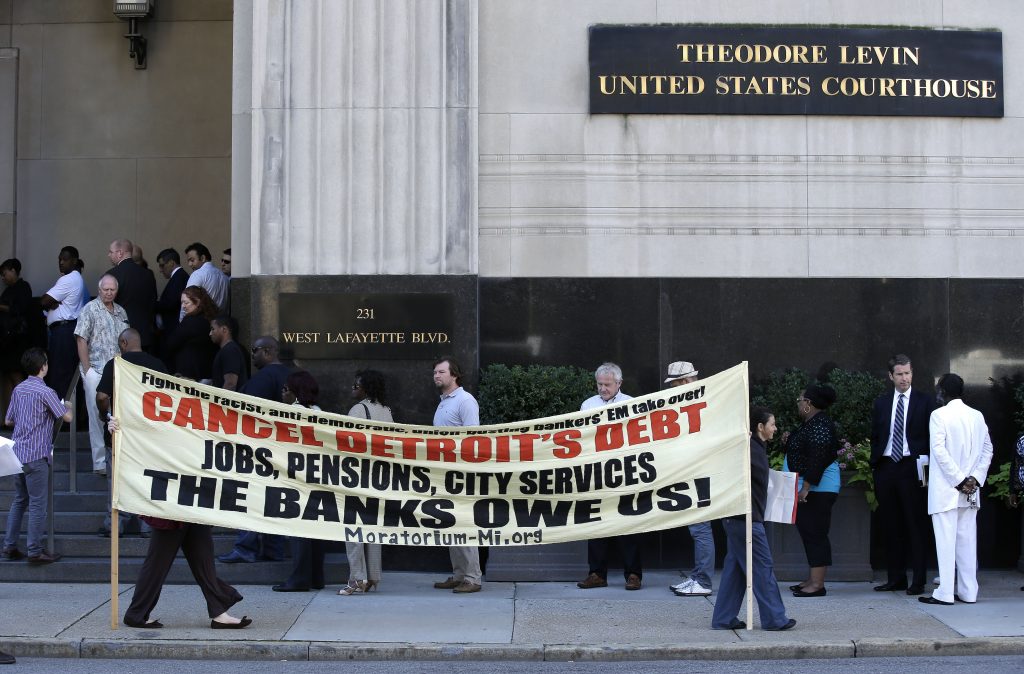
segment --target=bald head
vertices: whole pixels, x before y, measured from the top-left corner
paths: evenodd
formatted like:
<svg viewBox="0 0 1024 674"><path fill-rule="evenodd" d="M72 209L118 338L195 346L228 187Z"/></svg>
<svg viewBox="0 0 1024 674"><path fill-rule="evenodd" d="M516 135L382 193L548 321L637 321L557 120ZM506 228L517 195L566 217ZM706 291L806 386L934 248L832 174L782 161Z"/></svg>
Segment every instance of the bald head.
<svg viewBox="0 0 1024 674"><path fill-rule="evenodd" d="M122 354L130 352L138 352L142 350L141 343L141 338L139 332L133 328L127 328L120 333L118 340L119 349Z"/></svg>
<svg viewBox="0 0 1024 674"><path fill-rule="evenodd" d="M133 249L133 245L131 241L127 239L117 239L112 241L108 249L108 257L113 265L115 266L125 259L132 257Z"/></svg>
<svg viewBox="0 0 1024 674"><path fill-rule="evenodd" d="M254 343L252 349L252 362L259 370L267 365L278 362L279 350L279 343L273 336L265 335L257 338Z"/></svg>

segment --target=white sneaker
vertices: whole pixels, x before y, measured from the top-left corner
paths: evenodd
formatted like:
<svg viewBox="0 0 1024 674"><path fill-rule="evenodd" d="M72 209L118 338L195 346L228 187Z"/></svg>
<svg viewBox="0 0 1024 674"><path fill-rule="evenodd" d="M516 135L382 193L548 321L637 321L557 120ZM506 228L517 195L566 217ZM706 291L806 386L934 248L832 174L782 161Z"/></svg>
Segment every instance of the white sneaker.
<svg viewBox="0 0 1024 674"><path fill-rule="evenodd" d="M693 579L689 579L689 580L676 586L673 586L673 592L678 596L708 596L712 594L712 589L705 588Z"/></svg>

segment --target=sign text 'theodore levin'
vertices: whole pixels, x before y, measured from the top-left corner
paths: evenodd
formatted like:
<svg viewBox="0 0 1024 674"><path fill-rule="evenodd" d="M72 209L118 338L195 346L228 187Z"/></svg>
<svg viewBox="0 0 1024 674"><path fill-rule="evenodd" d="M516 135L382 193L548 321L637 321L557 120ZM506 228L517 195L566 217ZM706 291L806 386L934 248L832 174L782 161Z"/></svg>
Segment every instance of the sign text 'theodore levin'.
<svg viewBox="0 0 1024 674"><path fill-rule="evenodd" d="M987 31L695 26L689 25L599 25L590 27L590 112L618 114L771 114L958 116L1003 117L1002 33Z"/></svg>

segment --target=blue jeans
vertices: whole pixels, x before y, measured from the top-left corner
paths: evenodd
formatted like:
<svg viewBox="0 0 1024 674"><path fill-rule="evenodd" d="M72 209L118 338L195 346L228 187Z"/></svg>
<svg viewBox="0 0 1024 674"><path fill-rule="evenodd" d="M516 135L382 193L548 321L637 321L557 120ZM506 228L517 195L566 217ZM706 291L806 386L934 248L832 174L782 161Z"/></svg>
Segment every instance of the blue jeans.
<svg viewBox="0 0 1024 674"><path fill-rule="evenodd" d="M29 515L27 552L30 557L38 555L43 551L43 539L46 523L48 506L49 462L45 457L23 465L23 473L15 476L16 495L10 507L4 544L5 549L16 547L20 533L23 514L27 510Z"/></svg>
<svg viewBox="0 0 1024 674"><path fill-rule="evenodd" d="M724 519L723 524L727 537L727 550L712 618L712 629L731 629L735 627L746 591L746 573L745 524L742 520ZM788 622L773 568L773 563L763 524L755 521L752 525L752 589L758 607L762 629L778 629Z"/></svg>
<svg viewBox="0 0 1024 674"><path fill-rule="evenodd" d="M716 554L712 527L710 522L704 522L696 524L689 525L688 529L694 544L694 559L695 567L689 576L706 589L712 589L712 579L714 572Z"/></svg>

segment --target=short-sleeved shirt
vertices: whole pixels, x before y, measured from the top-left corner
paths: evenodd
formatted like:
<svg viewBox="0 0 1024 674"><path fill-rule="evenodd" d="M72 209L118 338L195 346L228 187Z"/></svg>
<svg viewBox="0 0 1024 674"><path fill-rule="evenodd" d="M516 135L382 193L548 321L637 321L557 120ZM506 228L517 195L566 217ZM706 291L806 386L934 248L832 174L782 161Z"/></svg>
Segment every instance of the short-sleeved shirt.
<svg viewBox="0 0 1024 674"><path fill-rule="evenodd" d="M364 399L351 407L348 413L350 417L366 418L371 420L380 421L393 422L392 412L390 408L378 402Z"/></svg>
<svg viewBox="0 0 1024 674"><path fill-rule="evenodd" d="M207 261L189 276L186 287L199 286L206 290L217 306L221 313L228 313L228 304L230 285L230 277L227 276L211 262ZM183 308L179 316L179 320L184 316Z"/></svg>
<svg viewBox="0 0 1024 674"><path fill-rule="evenodd" d="M249 365L244 352L237 342L233 340L221 346L213 360L212 369L212 381L214 386L220 388L224 386L225 375L234 374L238 377L236 391L241 391L249 379Z"/></svg>
<svg viewBox="0 0 1024 674"><path fill-rule="evenodd" d="M100 372L107 362L119 354L118 339L121 332L130 327L127 314L123 308L116 304L113 305L113 311L108 311L99 298L88 303L79 315L74 334L84 338L88 344L90 366Z"/></svg>
<svg viewBox="0 0 1024 674"><path fill-rule="evenodd" d="M37 376L30 376L14 388L6 417L7 422L15 427L12 436L14 444L14 453L23 464L45 458L52 456L52 442L54 431L54 421L66 413L67 409L55 391L46 385L44 381Z"/></svg>
<svg viewBox="0 0 1024 674"><path fill-rule="evenodd" d="M441 396L439 404L435 412L433 426L480 426L479 407L475 398L460 386L449 394Z"/></svg>
<svg viewBox="0 0 1024 674"><path fill-rule="evenodd" d="M82 276L76 269L58 278L54 286L44 293L59 303L57 307L47 312L47 325L60 321L73 320L77 318L84 304L83 300L87 301L88 296Z"/></svg>
<svg viewBox="0 0 1024 674"><path fill-rule="evenodd" d="M278 402L282 402L281 393L287 382L287 378L290 373L290 368L280 363L272 363L263 367L249 380L241 391L248 395Z"/></svg>
<svg viewBox="0 0 1024 674"><path fill-rule="evenodd" d="M580 409L581 411L600 407L631 399L633 397L624 393L620 390L613 398L607 401L603 400L599 395L595 395L585 400L581 405Z"/></svg>

